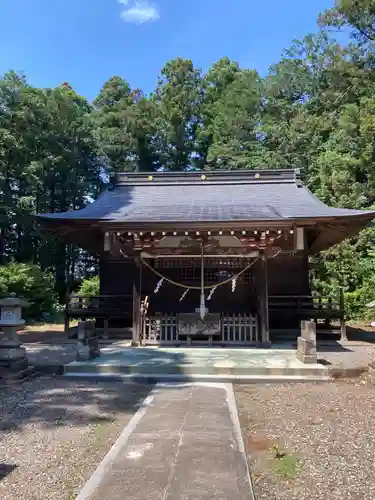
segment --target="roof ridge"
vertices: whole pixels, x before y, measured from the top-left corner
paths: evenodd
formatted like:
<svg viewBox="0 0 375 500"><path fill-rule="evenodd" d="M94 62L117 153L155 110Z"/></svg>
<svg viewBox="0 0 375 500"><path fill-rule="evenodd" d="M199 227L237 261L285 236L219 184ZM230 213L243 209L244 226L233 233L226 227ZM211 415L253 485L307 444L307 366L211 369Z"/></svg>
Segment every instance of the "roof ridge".
<svg viewBox="0 0 375 500"><path fill-rule="evenodd" d="M221 171L223 170L209 171L179 172L155 172L135 173L131 172L117 173L112 181L115 186L128 185L148 185L152 184L163 185L188 184L200 184L204 183L211 184L221 184L254 183L295 182L300 179L300 169L255 169L253 170L239 170Z"/></svg>

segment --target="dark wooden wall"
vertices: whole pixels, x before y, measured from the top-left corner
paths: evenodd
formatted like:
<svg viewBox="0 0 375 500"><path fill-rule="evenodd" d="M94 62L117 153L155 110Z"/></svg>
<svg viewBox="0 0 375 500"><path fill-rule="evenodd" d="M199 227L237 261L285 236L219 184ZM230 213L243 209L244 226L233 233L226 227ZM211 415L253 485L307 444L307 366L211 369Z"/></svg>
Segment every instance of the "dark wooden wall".
<svg viewBox="0 0 375 500"><path fill-rule="evenodd" d="M123 305L124 312L121 317L110 317L109 324L109 328L121 328L125 326L130 327L132 324L133 298L133 284L139 282L139 272L133 260L119 260L109 256L100 260L100 295L128 296L116 300L116 309L120 300ZM97 319L97 327L103 327L103 319Z"/></svg>
<svg viewBox="0 0 375 500"><path fill-rule="evenodd" d="M109 257L103 258L100 262L100 295L121 295L132 294L133 285L134 281L139 273L138 272L136 266L132 260L126 260L124 259L120 260Z"/></svg>
<svg viewBox="0 0 375 500"><path fill-rule="evenodd" d="M269 295L309 295L309 278L308 255L303 253L292 256L286 255L280 255L273 259L268 259L268 289Z"/></svg>
<svg viewBox="0 0 375 500"><path fill-rule="evenodd" d="M271 331L271 342L277 339L272 333L278 330L282 330L295 329L299 328L300 320L299 311L293 306L287 308L283 311L272 306L272 297L285 295L292 296L303 296L310 295L309 274L308 255L302 253L294 256L281 255L268 261L268 284L269 306L269 324ZM294 299L285 299L287 303L292 304Z"/></svg>
<svg viewBox="0 0 375 500"><path fill-rule="evenodd" d="M268 261L268 295L309 295L308 264L308 254L299 254L294 256L282 255ZM150 295L150 313L168 313L191 312L198 308L200 303L200 290L190 290L183 300L179 300L185 289L164 282L158 294L154 294L154 290L159 279L154 273L143 266L141 292L142 297ZM238 279L235 292L231 292L231 282L217 288L211 300L205 304L211 312L238 313L250 312L255 313L257 308L257 289L256 280L262 277L257 277L256 268L246 276ZM99 292L103 295L127 295L131 296L134 282L139 287L140 270L132 260L117 260L109 257L101 261L100 271L101 287ZM161 273L176 281L181 282L179 271L175 268L161 269ZM282 326L278 318L270 312L271 328L280 323L280 327L286 327L284 317ZM127 316L131 317L132 309L132 303L124 302L124 306L127 310ZM199 279L186 284L199 285ZM120 319L111 320L112 325L119 323ZM241 269L233 269L234 274Z"/></svg>

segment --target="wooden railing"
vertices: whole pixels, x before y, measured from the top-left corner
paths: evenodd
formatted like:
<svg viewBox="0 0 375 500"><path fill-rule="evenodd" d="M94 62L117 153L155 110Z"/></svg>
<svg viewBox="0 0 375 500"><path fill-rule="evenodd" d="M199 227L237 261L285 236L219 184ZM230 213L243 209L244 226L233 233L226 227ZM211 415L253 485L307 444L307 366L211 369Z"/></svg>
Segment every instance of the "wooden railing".
<svg viewBox="0 0 375 500"><path fill-rule="evenodd" d="M260 341L258 327L258 322L256 317L250 314L231 314L230 313L222 315L221 342L228 344L254 344Z"/></svg>
<svg viewBox="0 0 375 500"><path fill-rule="evenodd" d="M317 296L307 295L305 296L280 295L276 296L269 296L269 311L272 313L289 313L300 316L305 316L312 315L312 317L327 316L339 318L344 315L344 305L342 299L338 300L335 300L327 296Z"/></svg>
<svg viewBox="0 0 375 500"><path fill-rule="evenodd" d="M179 342L178 331L178 322L177 317L174 313L170 315L166 314L164 315L145 317L143 322L142 343L146 345L173 344Z"/></svg>
<svg viewBox="0 0 375 500"><path fill-rule="evenodd" d="M307 317L316 318L344 318L344 305L342 300L335 300L331 297L306 295L278 295L269 297L268 305L270 314L277 314L298 316L302 319ZM77 296L69 297L66 310L68 315L72 317L122 317L132 315L133 307L133 294L126 294L124 295Z"/></svg>
<svg viewBox="0 0 375 500"><path fill-rule="evenodd" d="M111 295L89 296L72 296L68 298L67 305L67 313L72 316L105 316L110 315L114 317L123 315L132 311L132 305L133 298L131 294L124 295Z"/></svg>
<svg viewBox="0 0 375 500"><path fill-rule="evenodd" d="M213 339L213 344L240 345L248 345L255 344L259 341L258 326L257 319L250 314L226 314L221 316L221 334ZM181 342L187 342L186 335L181 339L179 329L179 316L173 313L162 315L152 316L144 318L142 337L142 343L146 345L159 345L178 344Z"/></svg>

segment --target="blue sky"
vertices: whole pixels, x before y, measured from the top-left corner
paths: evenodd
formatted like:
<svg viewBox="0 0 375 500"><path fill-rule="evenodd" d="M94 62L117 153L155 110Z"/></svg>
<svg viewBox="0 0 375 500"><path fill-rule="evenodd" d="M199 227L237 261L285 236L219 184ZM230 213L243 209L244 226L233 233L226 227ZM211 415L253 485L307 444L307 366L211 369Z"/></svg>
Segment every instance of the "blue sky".
<svg viewBox="0 0 375 500"><path fill-rule="evenodd" d="M119 75L128 80L132 86L141 88L147 92L154 88L160 70L167 60L180 56L192 59L195 65L205 70L216 60L223 56L228 56L243 66L257 69L261 74L265 74L270 64L277 62L284 48L288 47L292 40L316 30L316 18L319 12L332 5L332 0L123 0L0 0L0 75L11 68L24 72L31 84L44 87L55 86L67 81L81 94L93 99L105 81L112 76Z"/></svg>

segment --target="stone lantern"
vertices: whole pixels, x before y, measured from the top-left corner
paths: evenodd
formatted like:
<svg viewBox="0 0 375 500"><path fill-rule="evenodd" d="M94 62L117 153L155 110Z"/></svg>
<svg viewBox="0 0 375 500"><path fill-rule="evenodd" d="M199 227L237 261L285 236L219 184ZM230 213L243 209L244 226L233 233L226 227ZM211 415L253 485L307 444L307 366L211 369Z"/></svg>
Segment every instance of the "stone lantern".
<svg viewBox="0 0 375 500"><path fill-rule="evenodd" d="M21 347L21 343L17 333L20 327L24 325L25 321L22 317L22 308L29 306L28 302L11 294L8 298L0 299L0 306L1 310L0 321L0 330L4 333L0 335L0 369L4 374L5 378L14 379L22 378L22 376L28 368L28 362L25 349Z"/></svg>

